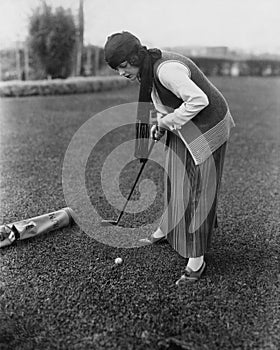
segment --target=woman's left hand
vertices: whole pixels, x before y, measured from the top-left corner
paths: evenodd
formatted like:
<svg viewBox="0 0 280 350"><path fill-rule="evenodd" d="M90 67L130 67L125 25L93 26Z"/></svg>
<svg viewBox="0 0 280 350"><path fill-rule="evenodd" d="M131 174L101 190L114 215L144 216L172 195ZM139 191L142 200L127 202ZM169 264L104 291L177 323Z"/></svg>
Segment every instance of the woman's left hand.
<svg viewBox="0 0 280 350"><path fill-rule="evenodd" d="M175 116L173 112L163 115L160 115L162 116L157 118L158 125L161 129L162 128L173 130L174 128L174 120Z"/></svg>

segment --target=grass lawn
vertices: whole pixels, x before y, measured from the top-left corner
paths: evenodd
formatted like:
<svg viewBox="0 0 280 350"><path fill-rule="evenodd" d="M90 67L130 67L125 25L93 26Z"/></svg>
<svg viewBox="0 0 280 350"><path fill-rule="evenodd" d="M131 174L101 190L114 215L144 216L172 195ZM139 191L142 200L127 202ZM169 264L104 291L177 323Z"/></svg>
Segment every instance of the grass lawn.
<svg viewBox="0 0 280 350"><path fill-rule="evenodd" d="M279 298L279 224L280 192L279 184L280 78L241 78L214 78L214 82L227 97L236 123L227 152L219 208L219 228L214 232L212 246L206 256L207 267L206 274L197 284L176 288L174 283L184 269L186 261L165 244L128 249L109 246L92 239L75 226L17 243L0 251L0 349L183 349L244 349L277 350L280 343ZM137 88L132 85L121 90L93 94L1 99L1 222L7 223L53 211L66 206L62 186L62 166L67 147L77 129L93 115L112 106L137 100ZM86 180L88 192L102 214L109 216L114 212L99 195L97 178L89 175ZM124 223L144 223L158 217L162 208L160 194L156 205L133 220L128 216L124 216ZM162 170L151 161L143 175L154 180L160 193ZM129 183L140 166L134 161L123 173L122 189L124 193L130 190ZM90 158L88 168L98 165L110 144L104 141L99 148L100 153ZM124 259L123 265L116 266L113 260L120 255Z"/></svg>

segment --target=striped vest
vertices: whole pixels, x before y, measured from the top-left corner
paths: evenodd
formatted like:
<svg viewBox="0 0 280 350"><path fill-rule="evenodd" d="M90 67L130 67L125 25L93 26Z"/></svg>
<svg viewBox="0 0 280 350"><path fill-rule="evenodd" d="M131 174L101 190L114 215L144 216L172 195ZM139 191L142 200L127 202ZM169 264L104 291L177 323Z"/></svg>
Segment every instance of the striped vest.
<svg viewBox="0 0 280 350"><path fill-rule="evenodd" d="M209 80L190 58L175 53L162 51L162 58L157 61L154 65L154 85L157 92L162 103L170 113L184 102L169 90L164 87L159 81L157 72L161 65L168 61L173 61L183 63L188 69L191 80L208 96L209 104L187 123L183 125L181 129L172 132L178 134L193 157L195 164L201 164L216 150L225 142L229 139L230 129L234 126L234 122L230 113L228 105L225 99L221 93Z"/></svg>

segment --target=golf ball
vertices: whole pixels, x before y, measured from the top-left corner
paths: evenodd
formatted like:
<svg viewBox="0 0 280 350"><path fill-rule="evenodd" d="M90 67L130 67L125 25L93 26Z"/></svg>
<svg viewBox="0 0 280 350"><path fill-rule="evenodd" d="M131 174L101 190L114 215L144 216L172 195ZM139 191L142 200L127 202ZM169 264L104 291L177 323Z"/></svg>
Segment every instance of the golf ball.
<svg viewBox="0 0 280 350"><path fill-rule="evenodd" d="M121 264L123 260L121 260L123 259L119 257L115 259L115 264Z"/></svg>

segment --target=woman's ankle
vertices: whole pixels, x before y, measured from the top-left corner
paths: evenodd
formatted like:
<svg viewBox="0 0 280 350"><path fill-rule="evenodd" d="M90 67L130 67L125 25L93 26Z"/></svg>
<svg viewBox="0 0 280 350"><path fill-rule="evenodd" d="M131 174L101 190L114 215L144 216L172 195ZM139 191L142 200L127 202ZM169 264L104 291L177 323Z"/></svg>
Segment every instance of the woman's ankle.
<svg viewBox="0 0 280 350"><path fill-rule="evenodd" d="M204 255L201 255L203 256L193 258L189 258L187 266L187 268L190 268L193 272L194 270L194 272L199 270L203 264L204 260Z"/></svg>
<svg viewBox="0 0 280 350"><path fill-rule="evenodd" d="M158 229L151 235L155 238L160 238L164 236L165 236L161 229L160 228L156 228Z"/></svg>

